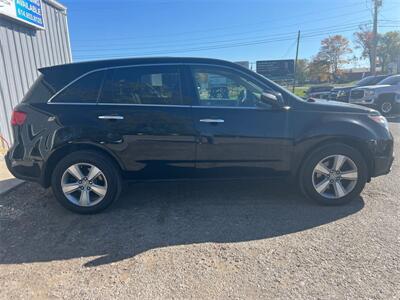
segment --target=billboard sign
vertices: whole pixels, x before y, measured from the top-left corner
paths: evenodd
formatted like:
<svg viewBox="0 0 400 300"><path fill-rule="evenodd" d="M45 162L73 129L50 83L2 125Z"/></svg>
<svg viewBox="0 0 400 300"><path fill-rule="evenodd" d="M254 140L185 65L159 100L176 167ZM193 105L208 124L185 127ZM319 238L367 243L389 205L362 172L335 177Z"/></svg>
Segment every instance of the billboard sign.
<svg viewBox="0 0 400 300"><path fill-rule="evenodd" d="M267 60L263 61L256 61L256 72L268 78L275 79L290 79L294 78L294 60Z"/></svg>
<svg viewBox="0 0 400 300"><path fill-rule="evenodd" d="M43 29L45 28L43 18L43 14L41 0L0 0L0 15L4 15L24 23L32 26L36 28Z"/></svg>

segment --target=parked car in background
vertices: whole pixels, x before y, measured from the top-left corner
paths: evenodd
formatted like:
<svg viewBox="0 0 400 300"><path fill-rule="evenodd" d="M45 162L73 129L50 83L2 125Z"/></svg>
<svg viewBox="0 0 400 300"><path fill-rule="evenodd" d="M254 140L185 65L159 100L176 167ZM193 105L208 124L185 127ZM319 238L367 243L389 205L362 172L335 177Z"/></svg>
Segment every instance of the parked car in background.
<svg viewBox="0 0 400 300"><path fill-rule="evenodd" d="M368 76L362 79L355 84L356 85L350 86L336 87L331 90L329 94L329 100L331 100L343 102L349 102L350 92L352 89L357 87L364 86L369 86L374 85L386 78L389 75L378 75L376 76Z"/></svg>
<svg viewBox="0 0 400 300"><path fill-rule="evenodd" d="M262 76L234 63L212 59L190 58L137 58L74 63L40 69L41 75L20 104L15 107L12 117L14 143L6 155L7 166L16 177L38 182L45 187L52 186L55 196L64 207L79 213L96 213L108 207L121 194L121 180L145 180L247 178L263 178L274 177L295 179L306 196L326 205L337 205L346 203L357 197L371 178L389 173L393 160L393 140L386 119L374 110L355 105L309 99L304 100ZM217 94L214 90L216 82L225 91Z"/></svg>
<svg viewBox="0 0 400 300"><path fill-rule="evenodd" d="M328 99L330 92L334 87L329 85L326 85L322 86L312 86L307 90L306 94L306 98L326 99Z"/></svg>
<svg viewBox="0 0 400 300"><path fill-rule="evenodd" d="M358 104L374 108L378 110L385 115L389 115L399 110L400 102L400 75L394 75L388 77L381 81L377 85L369 86L364 86L352 89L350 95L349 102L351 103Z"/></svg>

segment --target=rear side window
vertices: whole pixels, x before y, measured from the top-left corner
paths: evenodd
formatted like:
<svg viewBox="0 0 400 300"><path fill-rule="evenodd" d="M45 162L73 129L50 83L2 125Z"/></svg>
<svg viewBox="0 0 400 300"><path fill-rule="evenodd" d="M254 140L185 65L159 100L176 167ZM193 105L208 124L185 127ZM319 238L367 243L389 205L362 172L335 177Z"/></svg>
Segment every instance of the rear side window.
<svg viewBox="0 0 400 300"><path fill-rule="evenodd" d="M126 67L109 70L106 76L102 90L100 102L104 103L127 104L145 104L168 105L182 105L182 99L180 73L178 67L162 66L157 67Z"/></svg>
<svg viewBox="0 0 400 300"><path fill-rule="evenodd" d="M43 75L40 75L31 87L30 89L24 97L22 101L24 102L31 103L42 103L46 102L55 94L55 90L51 87L49 83L46 82Z"/></svg>
<svg viewBox="0 0 400 300"><path fill-rule="evenodd" d="M98 99L99 94L99 90L104 78L105 71L96 71L85 76L79 79L75 82L70 85L60 92L51 102L60 103L96 103Z"/></svg>

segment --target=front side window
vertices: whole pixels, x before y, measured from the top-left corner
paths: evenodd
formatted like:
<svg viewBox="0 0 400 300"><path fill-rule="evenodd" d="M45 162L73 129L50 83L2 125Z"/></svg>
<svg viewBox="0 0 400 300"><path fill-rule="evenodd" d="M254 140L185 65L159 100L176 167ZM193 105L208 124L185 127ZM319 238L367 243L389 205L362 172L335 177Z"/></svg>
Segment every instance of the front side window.
<svg viewBox="0 0 400 300"><path fill-rule="evenodd" d="M229 69L217 67L195 67L193 70L193 74L198 94L199 104L202 106L215 106L238 107L245 107L266 106L261 100L261 96L264 91L264 88L246 78L239 73Z"/></svg>
<svg viewBox="0 0 400 300"><path fill-rule="evenodd" d="M161 67L126 67L109 70L104 83L100 99L100 102L105 103L128 104L145 104L168 105L178 105L182 104L182 97L180 79L180 73L177 67L159 66Z"/></svg>
<svg viewBox="0 0 400 300"><path fill-rule="evenodd" d="M58 94L51 102L60 103L96 103L98 98L99 93L99 89L101 85L105 75L105 71L97 71L84 76L67 87Z"/></svg>

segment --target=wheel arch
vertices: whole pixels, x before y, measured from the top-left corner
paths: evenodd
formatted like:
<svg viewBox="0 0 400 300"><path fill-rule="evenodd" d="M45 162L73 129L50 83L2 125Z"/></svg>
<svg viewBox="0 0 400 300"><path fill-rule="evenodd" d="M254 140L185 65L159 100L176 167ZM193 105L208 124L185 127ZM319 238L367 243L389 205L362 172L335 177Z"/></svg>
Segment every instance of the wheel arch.
<svg viewBox="0 0 400 300"><path fill-rule="evenodd" d="M306 150L301 152L303 153L296 160L298 162L294 169L294 174L295 178L298 178L300 172L305 162L310 155L317 149L325 146L331 144L342 144L353 148L360 152L364 159L367 166L368 175L367 176L369 182L373 173L374 164L373 166L373 159L371 159L373 156L365 141L360 139L348 136L339 136L335 137L331 137L320 141L304 149Z"/></svg>
<svg viewBox="0 0 400 300"><path fill-rule="evenodd" d="M122 162L113 154L109 151L101 147L92 144L82 143L71 143L58 148L51 153L47 159L45 164L41 182L44 187L49 187L51 183L51 176L58 161L63 157L74 152L79 151L85 150L92 151L100 153L109 158L112 163L122 172L124 169Z"/></svg>

